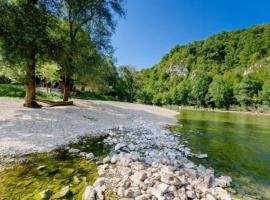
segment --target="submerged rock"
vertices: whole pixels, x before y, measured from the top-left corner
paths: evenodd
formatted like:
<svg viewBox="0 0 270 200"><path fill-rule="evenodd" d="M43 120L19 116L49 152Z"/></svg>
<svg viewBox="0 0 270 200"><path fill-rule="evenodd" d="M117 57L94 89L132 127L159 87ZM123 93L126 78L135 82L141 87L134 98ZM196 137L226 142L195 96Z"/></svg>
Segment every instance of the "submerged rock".
<svg viewBox="0 0 270 200"><path fill-rule="evenodd" d="M63 187L59 192L58 192L52 196L52 199L60 199L65 197L68 196L69 192L70 194L70 187L68 186Z"/></svg>
<svg viewBox="0 0 270 200"><path fill-rule="evenodd" d="M43 166L39 166L38 165L37 170L42 170L46 168L46 165L41 165Z"/></svg>
<svg viewBox="0 0 270 200"><path fill-rule="evenodd" d="M43 200L49 200L52 194L52 191L49 190L47 189L39 193L40 199Z"/></svg>
<svg viewBox="0 0 270 200"><path fill-rule="evenodd" d="M96 192L93 186L87 186L83 194L82 199L83 200L96 200Z"/></svg>

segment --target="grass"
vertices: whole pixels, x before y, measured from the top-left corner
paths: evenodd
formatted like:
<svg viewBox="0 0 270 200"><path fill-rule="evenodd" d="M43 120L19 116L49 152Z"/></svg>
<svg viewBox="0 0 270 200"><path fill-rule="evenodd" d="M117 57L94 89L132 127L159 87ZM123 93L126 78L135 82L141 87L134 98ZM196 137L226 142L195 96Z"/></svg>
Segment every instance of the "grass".
<svg viewBox="0 0 270 200"><path fill-rule="evenodd" d="M27 155L18 160L23 160L26 162L14 163L9 164L5 170L0 173L0 200L8 199L17 200L22 200L31 199L36 200L40 199L40 192L48 189L52 194L52 196L57 194L63 187L68 186L70 187L70 194L64 199L82 199L82 195L86 187L93 184L95 180L98 176L96 163L73 155L69 154L67 148L63 147L59 147L58 149L52 152ZM67 146L71 148L77 148L85 152L92 152L97 157L103 157L109 153L110 147L103 144L102 140L106 137L80 137L77 142L73 142ZM36 169L40 166L46 166L41 170Z"/></svg>
<svg viewBox="0 0 270 200"><path fill-rule="evenodd" d="M115 101L116 99L114 97L105 95L97 94L90 92L82 92L75 95L72 95L72 98L78 99L89 100L98 100L111 101Z"/></svg>
<svg viewBox="0 0 270 200"><path fill-rule="evenodd" d="M23 87L24 86L19 85L7 84L0 84L0 97L7 97L24 98L25 96L25 91ZM37 88L36 93L37 98L42 99L61 99L61 94L54 92L48 93L44 90L39 88Z"/></svg>
<svg viewBox="0 0 270 200"><path fill-rule="evenodd" d="M20 85L8 84L0 84L0 97L5 97L24 98L25 96L25 92L24 87ZM72 98L76 99L93 100L103 100L107 101L112 100L117 100L114 98L115 97L98 94L97 94L90 92L82 92L75 95L72 95ZM38 99L49 100L58 100L62 99L62 94L61 94L57 92L51 92L47 93L45 89L39 88L37 88L36 91L36 96Z"/></svg>

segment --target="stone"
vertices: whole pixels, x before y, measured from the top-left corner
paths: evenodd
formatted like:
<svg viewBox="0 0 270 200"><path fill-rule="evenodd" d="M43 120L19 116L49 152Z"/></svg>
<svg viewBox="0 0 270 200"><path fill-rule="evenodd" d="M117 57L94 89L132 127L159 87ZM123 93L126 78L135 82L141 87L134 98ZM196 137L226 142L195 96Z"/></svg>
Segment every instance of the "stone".
<svg viewBox="0 0 270 200"><path fill-rule="evenodd" d="M190 190L186 191L186 194L188 198L192 199L196 198L195 192Z"/></svg>
<svg viewBox="0 0 270 200"><path fill-rule="evenodd" d="M208 155L206 154L198 154L196 157L200 159L203 159L208 157Z"/></svg>
<svg viewBox="0 0 270 200"><path fill-rule="evenodd" d="M95 188L99 188L106 185L106 181L107 179L103 177L99 177L101 178L97 178L97 179L93 185Z"/></svg>
<svg viewBox="0 0 270 200"><path fill-rule="evenodd" d="M96 200L104 200L105 199L104 192L105 191L104 187L100 187L96 188Z"/></svg>
<svg viewBox="0 0 270 200"><path fill-rule="evenodd" d="M230 187L232 180L229 176L220 176L220 177L215 179L216 185L221 187L223 188Z"/></svg>
<svg viewBox="0 0 270 200"><path fill-rule="evenodd" d="M170 186L164 183L160 183L157 187L159 189L161 193L161 195L162 195L168 191L169 187Z"/></svg>
<svg viewBox="0 0 270 200"><path fill-rule="evenodd" d="M127 146L125 145L127 144L122 143L118 143L115 147L115 151L117 151Z"/></svg>
<svg viewBox="0 0 270 200"><path fill-rule="evenodd" d="M39 194L41 200L49 200L52 194L52 191L51 191L47 189L45 190L44 190L41 192Z"/></svg>
<svg viewBox="0 0 270 200"><path fill-rule="evenodd" d="M103 163L105 164L110 162L110 157L109 156L105 156L107 157L103 158Z"/></svg>
<svg viewBox="0 0 270 200"><path fill-rule="evenodd" d="M216 200L216 198L212 195L208 193L207 195L206 193L206 200Z"/></svg>
<svg viewBox="0 0 270 200"><path fill-rule="evenodd" d="M125 191L125 197L129 198L133 198L137 197L141 195L141 191L140 191L139 187L132 187L128 189Z"/></svg>
<svg viewBox="0 0 270 200"><path fill-rule="evenodd" d="M87 186L83 194L82 199L83 200L96 200L96 192L94 188L95 187L89 186Z"/></svg>
<svg viewBox="0 0 270 200"><path fill-rule="evenodd" d="M58 192L52 196L52 199L58 199L63 198L67 196L68 196L68 195L70 192L70 187L68 186L63 187L59 192Z"/></svg>
<svg viewBox="0 0 270 200"><path fill-rule="evenodd" d="M77 154L81 151L79 149L71 148L67 151L70 153L73 154Z"/></svg>
<svg viewBox="0 0 270 200"><path fill-rule="evenodd" d="M90 152L91 153L87 153L85 157L86 157L86 159L90 160L94 160L95 158L94 154Z"/></svg>
<svg viewBox="0 0 270 200"><path fill-rule="evenodd" d="M198 174L197 175L197 171L194 169L189 168L185 168L184 171L189 177L196 179Z"/></svg>
<svg viewBox="0 0 270 200"><path fill-rule="evenodd" d="M86 152L80 152L79 155L80 157L85 158L87 154Z"/></svg>
<svg viewBox="0 0 270 200"><path fill-rule="evenodd" d="M42 170L46 168L46 165L41 165L43 166L39 166L35 169L39 170Z"/></svg>
<svg viewBox="0 0 270 200"><path fill-rule="evenodd" d="M147 173L138 171L139 172L135 172L131 177L131 179L132 181L138 183L136 182L140 182L143 181L141 182L145 181L146 178L147 180Z"/></svg>
<svg viewBox="0 0 270 200"><path fill-rule="evenodd" d="M215 196L220 199L225 200L231 200L231 196L229 195L227 191L220 187L218 187L214 188L214 192L213 190L214 196Z"/></svg>
<svg viewBox="0 0 270 200"><path fill-rule="evenodd" d="M119 187L117 191L118 196L123 197L124 197L125 193L125 189L121 187Z"/></svg>
<svg viewBox="0 0 270 200"><path fill-rule="evenodd" d="M119 155L118 154L114 154L111 159L112 160L110 160L112 164L114 164L119 161Z"/></svg>
<svg viewBox="0 0 270 200"><path fill-rule="evenodd" d="M79 184L80 182L79 178L76 176L75 177L74 175L73 180L75 183L75 184Z"/></svg>
<svg viewBox="0 0 270 200"><path fill-rule="evenodd" d="M181 181L175 176L170 174L162 173L161 176L160 181L161 179L161 182L171 185L179 186L182 185Z"/></svg>
<svg viewBox="0 0 270 200"><path fill-rule="evenodd" d="M99 176L101 176L105 175L106 171L107 167L108 169L108 164L106 164L98 166L98 172Z"/></svg>
<svg viewBox="0 0 270 200"><path fill-rule="evenodd" d="M150 200L151 199L151 195L149 194L145 194L141 195L135 198L135 200Z"/></svg>

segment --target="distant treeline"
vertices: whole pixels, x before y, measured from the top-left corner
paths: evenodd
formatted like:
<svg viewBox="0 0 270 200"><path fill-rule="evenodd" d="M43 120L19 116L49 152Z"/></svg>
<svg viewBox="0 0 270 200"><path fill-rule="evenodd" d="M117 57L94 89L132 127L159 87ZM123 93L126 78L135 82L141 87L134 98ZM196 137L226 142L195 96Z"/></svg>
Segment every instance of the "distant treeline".
<svg viewBox="0 0 270 200"><path fill-rule="evenodd" d="M270 106L270 24L265 25L255 26L248 29L218 34L213 36L206 40L194 42L190 44L181 46L177 46L164 56L160 63L150 69L143 70L139 73L137 85L137 89L135 97L137 101L149 104L164 105L168 104L220 108L228 109L232 106L240 106L244 108L255 108L264 107L266 108Z"/></svg>

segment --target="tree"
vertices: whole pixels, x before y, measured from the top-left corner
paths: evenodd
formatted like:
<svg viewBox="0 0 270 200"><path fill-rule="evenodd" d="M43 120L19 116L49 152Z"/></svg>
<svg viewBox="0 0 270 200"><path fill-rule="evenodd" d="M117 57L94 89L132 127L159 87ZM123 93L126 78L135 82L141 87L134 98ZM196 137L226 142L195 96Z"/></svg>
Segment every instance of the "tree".
<svg viewBox="0 0 270 200"><path fill-rule="evenodd" d="M262 90L259 94L260 99L262 103L263 104L269 106L270 106L270 81L266 81L263 86Z"/></svg>
<svg viewBox="0 0 270 200"><path fill-rule="evenodd" d="M121 91L127 95L126 100L130 102L133 102L134 100L137 88L137 84L136 86L137 80L137 72L135 68L134 67L126 66L120 66L118 70L119 72L120 81Z"/></svg>
<svg viewBox="0 0 270 200"><path fill-rule="evenodd" d="M44 63L42 66L37 69L37 73L39 78L41 78L45 83L47 91L48 92L49 87L51 90L52 85L59 81L60 80L59 67L57 64L53 63Z"/></svg>
<svg viewBox="0 0 270 200"><path fill-rule="evenodd" d="M61 0L62 6L61 17L64 24L62 33L65 35L63 36L66 49L64 51L64 59L59 63L61 68L61 73L62 79L64 83L64 91L63 100L67 101L70 95L70 85L72 77L76 71L80 69L78 66L78 60L81 60L80 52L82 41L88 40L89 48L95 49L101 55L103 55L111 49L110 44L110 35L114 32L116 24L113 14L117 14L122 17L124 14L123 5L122 7L123 0ZM87 33L87 39L85 33Z"/></svg>
<svg viewBox="0 0 270 200"><path fill-rule="evenodd" d="M216 107L220 108L224 108L228 109L231 104L232 104L233 100L233 89L232 84L228 81L230 80L226 80L221 76L216 76L211 84L210 83L209 90L209 94L211 99L214 103Z"/></svg>
<svg viewBox="0 0 270 200"><path fill-rule="evenodd" d="M173 90L172 99L173 104L180 105L186 105L188 104L189 96L190 89L189 88L189 82L186 80L183 81Z"/></svg>
<svg viewBox="0 0 270 200"><path fill-rule="evenodd" d="M235 90L235 96L237 100L241 105L241 106L246 107L250 106L254 103L253 99L254 100L262 88L262 83L259 81L249 76L245 76L237 86Z"/></svg>
<svg viewBox="0 0 270 200"><path fill-rule="evenodd" d="M191 93L192 99L193 97L197 106L205 106L206 99L205 98L208 91L209 85L211 82L211 78L204 72L199 72L199 73L195 75L195 76L191 82Z"/></svg>
<svg viewBox="0 0 270 200"><path fill-rule="evenodd" d="M3 60L10 66L17 66L25 72L24 83L26 94L24 106L29 107L38 107L38 105L35 101L35 73L37 60L43 58L45 54L49 54L52 48L49 33L52 12L55 10L55 5L53 0L24 0L12 1L2 0L0 3L0 38Z"/></svg>

